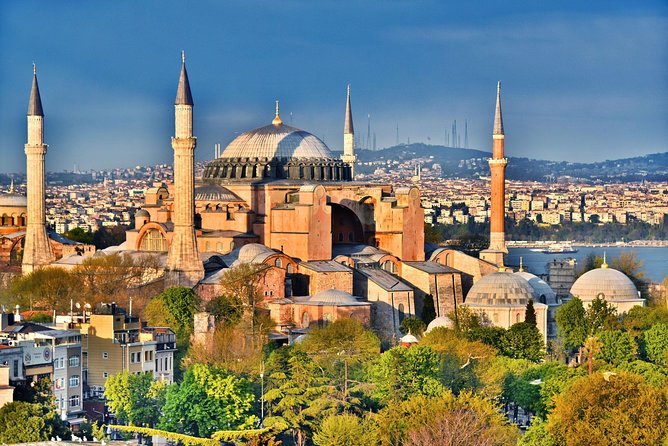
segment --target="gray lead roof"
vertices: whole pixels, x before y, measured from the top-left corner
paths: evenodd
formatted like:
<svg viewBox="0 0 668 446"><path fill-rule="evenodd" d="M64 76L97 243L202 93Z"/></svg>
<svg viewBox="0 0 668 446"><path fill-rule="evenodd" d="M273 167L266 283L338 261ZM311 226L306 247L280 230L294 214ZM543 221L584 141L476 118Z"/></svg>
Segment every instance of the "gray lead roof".
<svg viewBox="0 0 668 446"><path fill-rule="evenodd" d="M175 105L194 105L189 83L185 62L183 62L176 96Z"/></svg>
<svg viewBox="0 0 668 446"><path fill-rule="evenodd" d="M28 109L28 116L44 116L42 106L36 74L36 72L33 77L32 87Z"/></svg>

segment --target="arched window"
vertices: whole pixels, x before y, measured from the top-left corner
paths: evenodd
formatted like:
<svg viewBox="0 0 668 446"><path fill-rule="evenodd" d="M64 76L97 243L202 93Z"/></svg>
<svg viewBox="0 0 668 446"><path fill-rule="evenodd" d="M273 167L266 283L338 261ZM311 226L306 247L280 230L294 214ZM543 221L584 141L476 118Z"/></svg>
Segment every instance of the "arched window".
<svg viewBox="0 0 668 446"><path fill-rule="evenodd" d="M323 321L323 325L325 326L329 325L332 321L333 319L331 314L329 313L324 313L322 321Z"/></svg>
<svg viewBox="0 0 668 446"><path fill-rule="evenodd" d="M520 320L521 316L520 312L519 314L518 312L515 316L515 323L517 323L521 322Z"/></svg>
<svg viewBox="0 0 668 446"><path fill-rule="evenodd" d="M344 236L343 233L339 233L338 238L340 243L341 242L344 240Z"/></svg>
<svg viewBox="0 0 668 446"><path fill-rule="evenodd" d="M292 274L293 272L293 267L291 263L288 263L286 269L286 273L288 274Z"/></svg>
<svg viewBox="0 0 668 446"><path fill-rule="evenodd" d="M354 234L353 232L349 232L348 237L348 238L350 242L354 242Z"/></svg>
<svg viewBox="0 0 668 446"><path fill-rule="evenodd" d="M222 252L223 250L223 243L221 242L217 242L216 245L216 251L218 252Z"/></svg>
<svg viewBox="0 0 668 446"><path fill-rule="evenodd" d="M282 266L282 260L279 258L278 257L275 261L275 266L279 268L283 267Z"/></svg>
<svg viewBox="0 0 668 446"><path fill-rule="evenodd" d="M540 303L546 304L547 303L546 301L546 297L543 293L539 298Z"/></svg>
<svg viewBox="0 0 668 446"><path fill-rule="evenodd" d="M404 306L403 304L399 304L398 308L399 316L399 322L401 323L405 318Z"/></svg>
<svg viewBox="0 0 668 446"><path fill-rule="evenodd" d="M159 230L154 228L152 228L147 230L142 239L140 246L140 250L149 251L168 251L167 240Z"/></svg>
<svg viewBox="0 0 668 446"><path fill-rule="evenodd" d="M310 324L310 316L308 312L304 312L302 316L302 328L308 328Z"/></svg>

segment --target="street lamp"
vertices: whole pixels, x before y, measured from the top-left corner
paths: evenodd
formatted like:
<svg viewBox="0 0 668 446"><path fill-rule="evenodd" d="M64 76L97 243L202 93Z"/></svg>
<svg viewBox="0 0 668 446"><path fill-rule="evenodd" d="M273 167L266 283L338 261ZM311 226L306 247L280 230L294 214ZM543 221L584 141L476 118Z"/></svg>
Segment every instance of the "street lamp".
<svg viewBox="0 0 668 446"><path fill-rule="evenodd" d="M261 363L260 377L261 379L261 425L263 424L264 418L264 364L262 361Z"/></svg>

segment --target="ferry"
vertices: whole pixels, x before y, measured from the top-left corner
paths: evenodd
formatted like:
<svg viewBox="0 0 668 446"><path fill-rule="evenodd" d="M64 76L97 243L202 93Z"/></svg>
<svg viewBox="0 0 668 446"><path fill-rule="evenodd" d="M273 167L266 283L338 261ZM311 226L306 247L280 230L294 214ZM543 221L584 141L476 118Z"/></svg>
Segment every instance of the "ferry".
<svg viewBox="0 0 668 446"><path fill-rule="evenodd" d="M540 251L543 253L548 254L565 254L576 253L579 251L569 244L554 244Z"/></svg>

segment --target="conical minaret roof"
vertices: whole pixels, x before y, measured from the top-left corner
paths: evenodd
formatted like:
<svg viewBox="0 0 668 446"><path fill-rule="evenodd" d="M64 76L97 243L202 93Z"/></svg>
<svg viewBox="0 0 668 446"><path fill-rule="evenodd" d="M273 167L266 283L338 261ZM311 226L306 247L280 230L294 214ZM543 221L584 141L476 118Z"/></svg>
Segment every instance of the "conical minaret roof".
<svg viewBox="0 0 668 446"><path fill-rule="evenodd" d="M493 135L504 135L504 131L503 124L501 104L500 95L500 80L497 85L497 92L496 105Z"/></svg>
<svg viewBox="0 0 668 446"><path fill-rule="evenodd" d="M175 101L175 105L188 105L192 106L194 105L191 93L187 72L185 62L185 54L186 53L182 52L182 67Z"/></svg>
<svg viewBox="0 0 668 446"><path fill-rule="evenodd" d="M33 80L30 98L28 109L28 116L44 116L42 106L36 74L36 67L37 66L33 65Z"/></svg>
<svg viewBox="0 0 668 446"><path fill-rule="evenodd" d="M350 85L348 85L347 94L346 110L345 115L344 130L344 134L354 134L351 103L350 92Z"/></svg>

